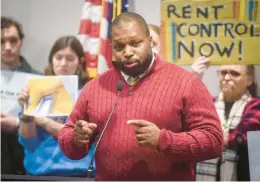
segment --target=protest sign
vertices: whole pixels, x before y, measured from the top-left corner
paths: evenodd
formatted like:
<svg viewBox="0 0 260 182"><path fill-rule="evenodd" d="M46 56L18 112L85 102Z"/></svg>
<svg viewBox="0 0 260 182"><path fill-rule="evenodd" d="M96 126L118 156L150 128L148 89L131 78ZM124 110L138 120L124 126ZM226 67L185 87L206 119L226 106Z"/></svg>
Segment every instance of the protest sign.
<svg viewBox="0 0 260 182"><path fill-rule="evenodd" d="M25 105L25 109L24 113L27 115L38 116L50 116L48 117L57 116L68 116L72 110L78 95L78 76L73 75L71 76L46 76L39 78L28 78L29 100L28 105Z"/></svg>
<svg viewBox="0 0 260 182"><path fill-rule="evenodd" d="M6 113L10 114L14 116L17 116L20 111L21 113L21 108L18 102L17 98L19 93L20 93L21 89L25 87L27 83L28 78L31 77L36 77L36 75L32 74L14 71L1 70L1 113Z"/></svg>
<svg viewBox="0 0 260 182"><path fill-rule="evenodd" d="M201 56L211 57L211 64L221 65L222 64L260 64L260 58L259 54L260 46L260 1L256 0L161 0L161 42L161 53L163 57L171 62L181 65L185 65L192 64L195 59Z"/></svg>

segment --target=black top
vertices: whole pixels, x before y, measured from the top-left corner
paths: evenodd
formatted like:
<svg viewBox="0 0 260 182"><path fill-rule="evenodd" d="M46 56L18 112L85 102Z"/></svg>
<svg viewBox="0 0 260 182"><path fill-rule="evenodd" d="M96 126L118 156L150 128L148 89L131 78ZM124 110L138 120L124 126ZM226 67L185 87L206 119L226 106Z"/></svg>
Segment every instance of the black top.
<svg viewBox="0 0 260 182"><path fill-rule="evenodd" d="M15 70L18 71L28 73L38 74L42 74L41 73L31 67L27 62L21 55L20 57L20 61L21 65Z"/></svg>
<svg viewBox="0 0 260 182"><path fill-rule="evenodd" d="M24 164L23 166L24 153L23 148L20 144L19 145L17 132L9 133L11 132L5 132L1 131L1 174L23 174L25 173ZM21 65L15 70L21 72L39 74L39 73L30 66L25 59L21 56L20 59Z"/></svg>
<svg viewBox="0 0 260 182"><path fill-rule="evenodd" d="M225 102L225 119L227 120L229 116L229 114L234 103L235 102Z"/></svg>

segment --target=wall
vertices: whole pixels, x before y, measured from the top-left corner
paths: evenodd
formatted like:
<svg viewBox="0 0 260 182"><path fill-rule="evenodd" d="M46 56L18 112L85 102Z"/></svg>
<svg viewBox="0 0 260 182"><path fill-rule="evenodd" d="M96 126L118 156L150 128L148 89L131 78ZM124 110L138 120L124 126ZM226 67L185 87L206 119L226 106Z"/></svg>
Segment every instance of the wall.
<svg viewBox="0 0 260 182"><path fill-rule="evenodd" d="M47 64L47 57L50 50L50 47L56 39L60 36L69 34L76 35L78 30L82 7L84 0L1 0L2 4L1 11L2 9L2 15L11 16L18 20L23 25L26 37L24 43L22 54L26 57L33 67L34 67L38 70L42 70ZM158 25L160 24L160 0L129 0L129 10L141 14L146 19L148 23L152 23ZM216 75L216 70L219 68L215 66L211 66L206 72L203 80L212 95L216 95L219 91L217 78ZM260 82L260 66L257 66L257 74L258 82ZM185 69L190 70L190 66L186 66ZM259 89L259 96L260 94L260 86Z"/></svg>
<svg viewBox="0 0 260 182"><path fill-rule="evenodd" d="M2 4L2 15L6 16L10 16L14 18L21 23L24 29L25 35L25 40L23 43L22 55L24 55L33 67L40 71L42 71L45 67L47 65L48 55L52 45L57 38L63 35L76 35L78 31L80 21L82 7L84 3L84 0L1 0Z"/></svg>

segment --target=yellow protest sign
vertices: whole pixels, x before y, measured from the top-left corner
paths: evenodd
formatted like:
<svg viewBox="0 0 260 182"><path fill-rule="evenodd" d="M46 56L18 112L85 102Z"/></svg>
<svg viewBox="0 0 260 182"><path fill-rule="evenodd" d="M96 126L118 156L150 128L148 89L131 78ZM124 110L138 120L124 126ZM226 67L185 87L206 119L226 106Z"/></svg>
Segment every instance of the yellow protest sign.
<svg viewBox="0 0 260 182"><path fill-rule="evenodd" d="M222 64L260 64L260 0L161 0L161 53L163 57L171 62L181 65L187 65L192 63L197 58L201 56L211 57L211 64L221 65Z"/></svg>
<svg viewBox="0 0 260 182"><path fill-rule="evenodd" d="M78 83L78 77L73 75L69 76L46 76L31 78L28 79L28 84L27 84L29 92L29 98L28 105L26 104L24 113L27 115L40 116L68 116L72 110L73 107L76 100Z"/></svg>

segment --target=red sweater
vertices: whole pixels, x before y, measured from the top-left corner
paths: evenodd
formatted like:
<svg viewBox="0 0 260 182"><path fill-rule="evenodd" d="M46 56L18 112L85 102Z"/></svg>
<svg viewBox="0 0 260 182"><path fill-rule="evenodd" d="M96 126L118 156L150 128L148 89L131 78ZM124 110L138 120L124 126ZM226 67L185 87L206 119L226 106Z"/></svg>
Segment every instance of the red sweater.
<svg viewBox="0 0 260 182"><path fill-rule="evenodd" d="M221 153L223 148L223 137L220 122L211 97L208 91L199 78L179 67L162 60L157 56L155 62L146 75L131 89L117 69L113 68L90 82L84 87L69 118L68 124L62 129L59 135L59 144L65 155L72 159L81 159L88 153L89 147L79 148L75 145L73 139L74 133L73 129L76 121L82 119L97 124L98 128L98 134L100 134L111 111L112 106L115 102L117 93L116 86L119 80L125 81L124 87L121 93L117 107L109 123L96 152L95 159L97 170L96 180L195 180L195 162L218 157ZM157 150L152 150L144 147L140 147L135 137L135 126L128 125L127 121L133 119L143 119L154 123L161 129L158 143Z"/></svg>

